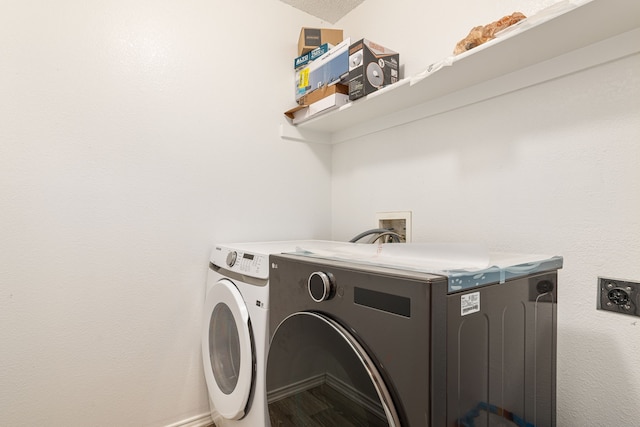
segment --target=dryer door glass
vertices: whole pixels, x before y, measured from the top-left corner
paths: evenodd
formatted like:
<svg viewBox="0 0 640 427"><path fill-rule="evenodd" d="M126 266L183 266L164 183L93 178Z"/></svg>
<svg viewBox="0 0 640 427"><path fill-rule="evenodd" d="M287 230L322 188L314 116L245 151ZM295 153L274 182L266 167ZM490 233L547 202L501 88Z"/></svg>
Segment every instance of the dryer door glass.
<svg viewBox="0 0 640 427"><path fill-rule="evenodd" d="M398 415L383 379L372 361L363 348L351 334L337 322L318 313L300 312L285 319L275 331L269 350L266 373L269 413L272 426L301 425L313 427L356 426L363 425L375 427L391 426L400 427Z"/></svg>

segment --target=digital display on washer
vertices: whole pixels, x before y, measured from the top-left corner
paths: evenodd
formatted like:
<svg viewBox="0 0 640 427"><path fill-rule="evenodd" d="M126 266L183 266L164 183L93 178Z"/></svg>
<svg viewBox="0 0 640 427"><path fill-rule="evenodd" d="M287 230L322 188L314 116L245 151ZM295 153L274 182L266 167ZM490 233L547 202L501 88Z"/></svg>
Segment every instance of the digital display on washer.
<svg viewBox="0 0 640 427"><path fill-rule="evenodd" d="M364 306L403 316L409 318L411 315L410 298L357 287L354 287L354 303Z"/></svg>
<svg viewBox="0 0 640 427"><path fill-rule="evenodd" d="M251 261L254 259L254 255L253 254L249 254L245 253L244 255L243 253L243 258L246 259L247 259Z"/></svg>

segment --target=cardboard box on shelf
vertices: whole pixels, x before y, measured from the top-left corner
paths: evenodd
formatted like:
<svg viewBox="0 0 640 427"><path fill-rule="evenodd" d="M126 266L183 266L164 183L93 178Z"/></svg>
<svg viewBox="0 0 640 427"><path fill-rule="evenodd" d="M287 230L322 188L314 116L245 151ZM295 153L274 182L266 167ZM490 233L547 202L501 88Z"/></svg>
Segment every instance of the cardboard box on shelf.
<svg viewBox="0 0 640 427"><path fill-rule="evenodd" d="M311 28L303 27L300 32L298 44L298 56L302 55L320 46L325 43L336 45L343 41L343 30L339 29Z"/></svg>
<svg viewBox="0 0 640 427"><path fill-rule="evenodd" d="M329 43L325 43L320 46L294 59L294 69L299 69L318 58L335 46Z"/></svg>
<svg viewBox="0 0 640 427"><path fill-rule="evenodd" d="M321 87L337 83L348 77L349 69L349 52L350 39L348 38L306 66L296 71L295 76L295 99L298 101L307 94Z"/></svg>
<svg viewBox="0 0 640 427"><path fill-rule="evenodd" d="M330 86L325 86L315 90L304 96L301 100L301 104L285 112L285 116L292 120L293 125L309 119L317 114L331 110L347 103L348 101L348 86L341 84L335 84Z"/></svg>
<svg viewBox="0 0 640 427"><path fill-rule="evenodd" d="M351 101L365 96L399 80L399 54L393 51L366 39L362 39L351 44L349 50L349 97Z"/></svg>
<svg viewBox="0 0 640 427"><path fill-rule="evenodd" d="M308 120L320 114L323 114L338 108L343 105L347 104L349 100L348 94L334 93L312 104L293 113L292 124L298 124Z"/></svg>
<svg viewBox="0 0 640 427"><path fill-rule="evenodd" d="M348 86L344 84L338 84L340 83L328 86L324 86L313 91L309 93L302 98L302 105L309 105L314 103L326 97L337 93L342 94L348 95Z"/></svg>

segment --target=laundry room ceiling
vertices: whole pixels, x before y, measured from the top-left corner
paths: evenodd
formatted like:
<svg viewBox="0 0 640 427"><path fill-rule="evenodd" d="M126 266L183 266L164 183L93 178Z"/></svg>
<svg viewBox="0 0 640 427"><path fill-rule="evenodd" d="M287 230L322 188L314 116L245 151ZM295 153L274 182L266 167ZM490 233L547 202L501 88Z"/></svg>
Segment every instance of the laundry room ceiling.
<svg viewBox="0 0 640 427"><path fill-rule="evenodd" d="M295 8L333 24L334 24L357 6L365 1L363 0L280 0L283 2L290 5Z"/></svg>

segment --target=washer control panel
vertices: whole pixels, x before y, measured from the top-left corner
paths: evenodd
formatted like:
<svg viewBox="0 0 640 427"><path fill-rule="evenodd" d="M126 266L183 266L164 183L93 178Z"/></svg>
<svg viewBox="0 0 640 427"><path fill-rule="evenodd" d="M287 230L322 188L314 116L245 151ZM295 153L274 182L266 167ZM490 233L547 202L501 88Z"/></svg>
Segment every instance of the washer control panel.
<svg viewBox="0 0 640 427"><path fill-rule="evenodd" d="M336 246L345 246L352 247L355 243L345 242L339 242L319 240L290 240L286 241L257 242L239 243L219 243L215 245L210 258L210 262L217 267L240 274L251 277L261 279L269 279L269 260L270 254L276 254L289 253L301 250L320 249L324 248L333 250Z"/></svg>
<svg viewBox="0 0 640 427"><path fill-rule="evenodd" d="M216 246L213 252L211 262L217 266L237 273L257 278L267 279L269 274L269 268L268 255L221 246Z"/></svg>

